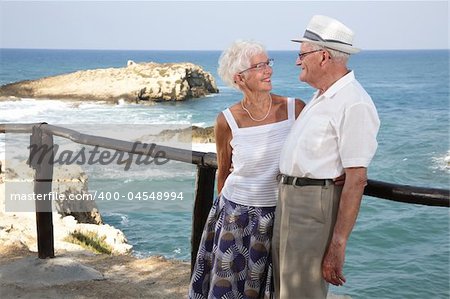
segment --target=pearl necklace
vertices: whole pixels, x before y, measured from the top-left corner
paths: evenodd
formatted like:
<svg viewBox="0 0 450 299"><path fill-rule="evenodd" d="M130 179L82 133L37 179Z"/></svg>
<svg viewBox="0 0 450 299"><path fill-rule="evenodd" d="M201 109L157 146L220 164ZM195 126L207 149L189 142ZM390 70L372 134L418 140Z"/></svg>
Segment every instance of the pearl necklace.
<svg viewBox="0 0 450 299"><path fill-rule="evenodd" d="M256 119L253 117L252 116L250 112L244 105L243 100L241 102L241 106L244 111L246 111L249 116L253 121L260 122L265 120L268 116L271 110L272 104L272 98L270 94L269 95L270 103L269 108L265 116L261 119Z"/></svg>

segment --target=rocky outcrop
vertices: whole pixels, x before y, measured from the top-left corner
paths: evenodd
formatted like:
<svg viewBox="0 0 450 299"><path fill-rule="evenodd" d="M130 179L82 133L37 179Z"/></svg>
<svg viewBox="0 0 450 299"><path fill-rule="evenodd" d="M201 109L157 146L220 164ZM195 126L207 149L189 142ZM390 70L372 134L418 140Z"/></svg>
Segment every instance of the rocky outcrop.
<svg viewBox="0 0 450 299"><path fill-rule="evenodd" d="M81 197L88 195L88 178L85 172L81 171L78 165L62 165L54 168L54 176L53 191L59 194L64 194L65 198L69 198L69 196ZM55 207L58 213L64 217L67 216L73 216L79 223L96 224L104 224L95 201L85 200L65 200L63 201L54 201ZM75 170L79 168L79 172Z"/></svg>
<svg viewBox="0 0 450 299"><path fill-rule="evenodd" d="M78 245L67 243L66 238L73 232L93 232L105 241L111 248L113 254L129 254L133 248L128 242L123 232L107 224L102 224L102 220L94 202L84 201L67 201L59 202L53 201L54 207L57 212L53 212L53 225L55 245L55 250L82 249ZM0 175L0 246L13 245L24 246L32 251L37 251L36 222L35 212L6 211L5 196L15 187L11 184L19 184L20 192L24 194L29 194L33 192L33 171L24 163L16 163L9 161L7 165L3 163ZM82 194L87 191L87 176L78 165L67 165L65 166L55 166L53 176L52 191L61 194ZM9 184L7 193L5 184Z"/></svg>
<svg viewBox="0 0 450 299"><path fill-rule="evenodd" d="M186 143L215 143L214 127L212 126L204 128L196 126L192 126L187 128L181 129L167 129L162 131L156 135L150 135L142 136L139 140L143 142L152 142L156 143L161 142L170 141Z"/></svg>
<svg viewBox="0 0 450 299"><path fill-rule="evenodd" d="M87 176L80 166L76 165L63 165L54 167L52 190L55 194L62 195L66 198L70 196L74 198L78 197L81 198L88 193L88 180ZM73 216L79 223L98 224L103 224L103 222L95 201L83 200L52 200L53 210L58 212L62 216ZM0 174L0 183L7 181L12 184L17 183L23 194L29 194L33 193L34 175L34 170L24 163L12 162L10 166L6 168L4 172Z"/></svg>
<svg viewBox="0 0 450 299"><path fill-rule="evenodd" d="M218 92L214 77L199 66L192 63L166 63L160 64L152 62L148 63L136 63L128 60L127 67L90 70L80 71L73 73L33 80L22 81L0 86L0 99L8 99L15 97L84 100L97 100L116 101L120 99L131 101L180 101L192 98L202 97L209 94Z"/></svg>

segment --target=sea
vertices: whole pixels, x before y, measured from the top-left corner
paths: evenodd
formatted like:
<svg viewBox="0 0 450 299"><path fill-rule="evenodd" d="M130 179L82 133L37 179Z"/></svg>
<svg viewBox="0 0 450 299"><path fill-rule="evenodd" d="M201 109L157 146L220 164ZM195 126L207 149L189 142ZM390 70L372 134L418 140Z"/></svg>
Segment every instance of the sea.
<svg viewBox="0 0 450 299"><path fill-rule="evenodd" d="M360 82L372 97L378 111L381 123L378 139L378 150L369 168L369 179L404 185L449 189L450 175L449 114L449 50L393 50L389 51L364 51L351 57L349 65ZM191 62L199 65L214 76L220 92L201 98L178 102L166 102L149 105L119 101L115 103L88 101L47 100L28 98L0 101L0 124L47 122L52 125L75 126L80 133L87 133L88 125L116 128L115 126L139 129L152 127L193 125L202 127L213 126L218 113L241 99L240 93L224 84L217 75L217 62L221 51L151 51L0 49L0 85L89 69L124 67L129 59L138 62ZM450 298L449 208L435 207L401 203L364 196L358 219L348 244L344 272L348 282L342 287L331 287L332 293L349 295L353 298ZM87 170L90 191L110 192L110 200L96 200L105 223L122 230L133 247L133 254L139 257L159 255L174 259L190 261L192 209L196 170L194 166L176 164L165 168L153 166L133 172L96 165ZM314 90L298 80L299 68L295 65L296 51L269 51L269 56L274 59L272 83L274 93L309 101ZM144 190L148 192L174 192L178 196L181 192L187 206L155 212L149 200L137 202L137 194ZM193 144L192 150L208 152L215 151L214 144ZM114 194L130 194L135 200L114 200ZM5 136L0 136L0 156L5 156ZM57 138L57 142L67 142Z"/></svg>

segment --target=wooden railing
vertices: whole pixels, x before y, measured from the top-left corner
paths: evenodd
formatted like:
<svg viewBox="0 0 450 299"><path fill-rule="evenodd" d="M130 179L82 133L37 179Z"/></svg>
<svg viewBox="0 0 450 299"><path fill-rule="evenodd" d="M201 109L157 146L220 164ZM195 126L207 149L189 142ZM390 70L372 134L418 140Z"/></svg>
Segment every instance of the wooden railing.
<svg viewBox="0 0 450 299"><path fill-rule="evenodd" d="M0 124L0 133L31 133L30 145L45 145L50 149L53 145L53 136L63 137L80 144L98 146L104 148L154 157L155 153L163 151L167 159L189 163L197 165L197 173L195 191L195 198L193 210L192 236L191 241L191 267L193 267L197 253L204 225L213 201L214 193L215 177L217 162L215 153L207 153L157 145L152 146L103 137L84 134L65 128L42 123L44 124ZM405 203L445 207L450 207L450 190L444 189L418 187L406 185L401 185L372 180L368 180L364 194L375 197ZM52 217L50 201L36 201L36 212L38 255L42 259L54 257L54 251ZM39 194L50 194L52 187L53 164L48 162L53 160L53 152L49 151L43 160L37 162L33 159L29 159L29 165L35 169L34 193Z"/></svg>

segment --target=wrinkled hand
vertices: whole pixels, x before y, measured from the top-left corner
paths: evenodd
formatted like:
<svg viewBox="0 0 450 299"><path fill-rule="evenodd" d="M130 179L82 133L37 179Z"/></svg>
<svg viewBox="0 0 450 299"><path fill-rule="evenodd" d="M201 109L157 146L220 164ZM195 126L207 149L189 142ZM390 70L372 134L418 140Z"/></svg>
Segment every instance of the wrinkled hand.
<svg viewBox="0 0 450 299"><path fill-rule="evenodd" d="M336 245L331 242L325 254L324 258L322 262L322 274L325 280L330 283L336 286L340 286L344 284L346 280L343 274L343 268L345 257L345 247Z"/></svg>
<svg viewBox="0 0 450 299"><path fill-rule="evenodd" d="M339 186L344 185L346 176L345 172L344 174L343 174L340 176L334 179L333 180L334 184Z"/></svg>

